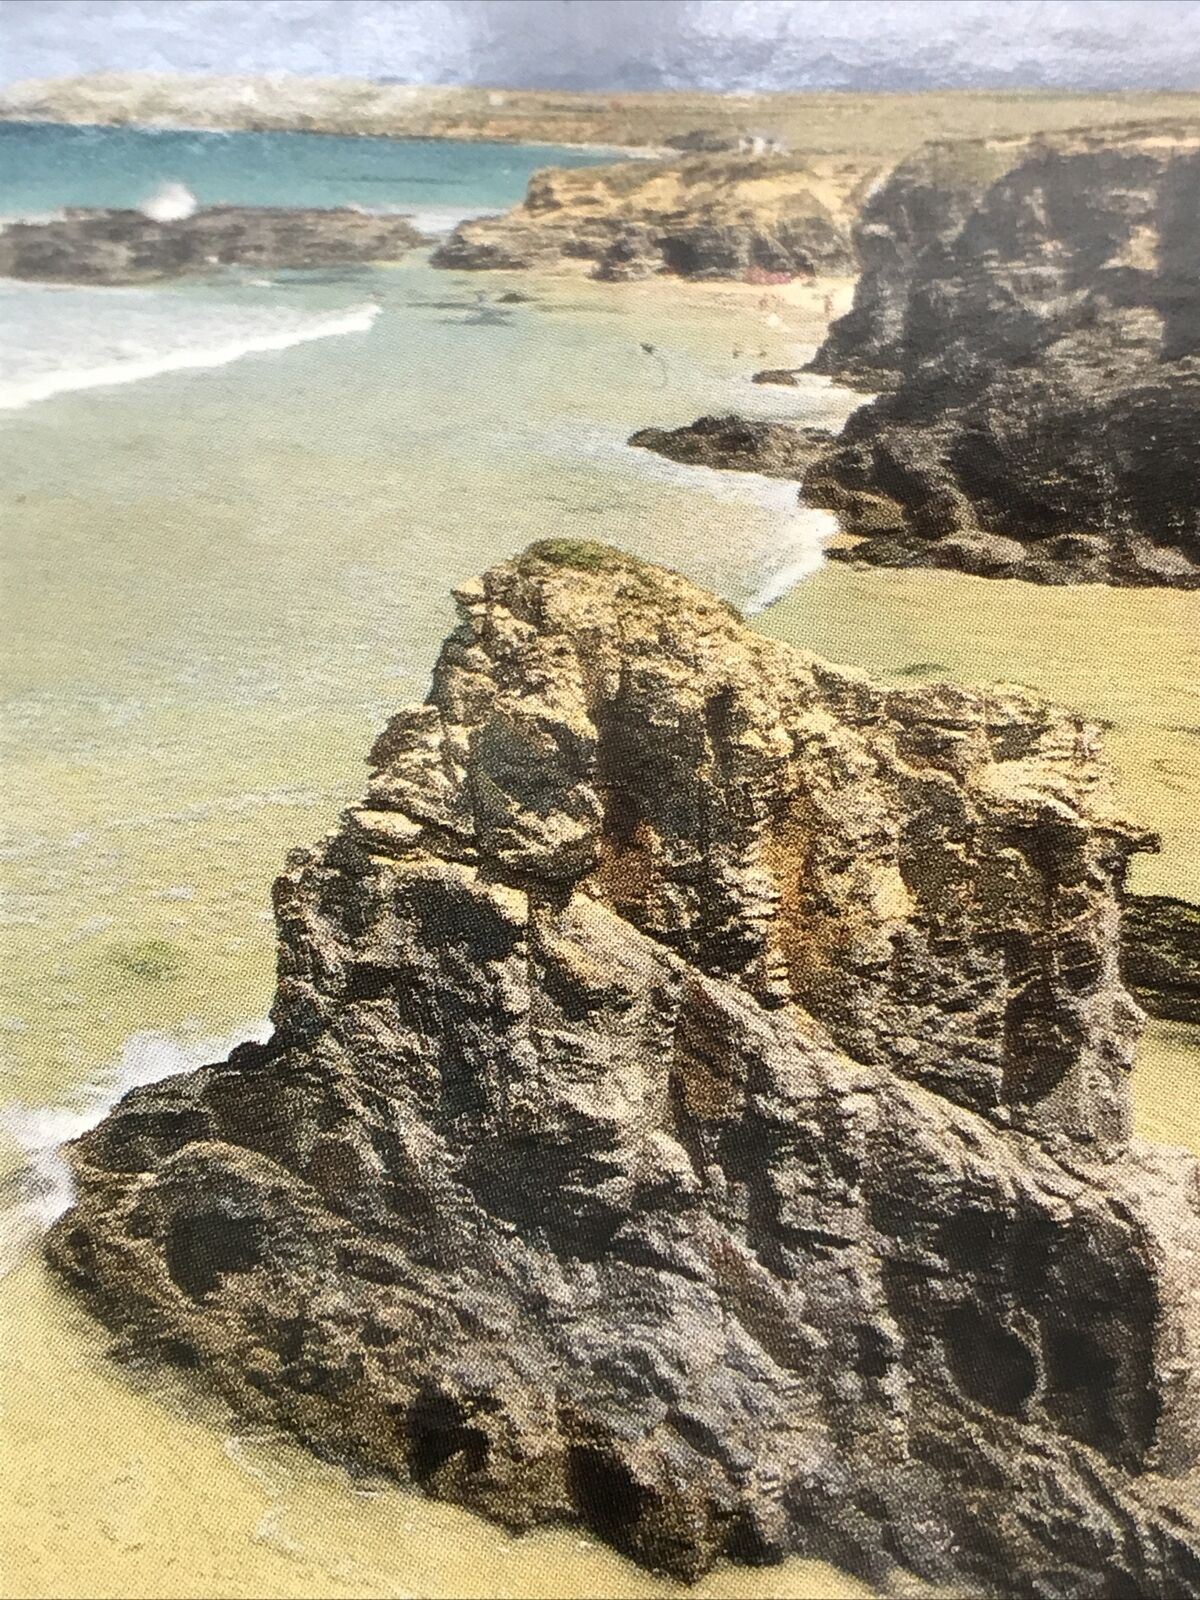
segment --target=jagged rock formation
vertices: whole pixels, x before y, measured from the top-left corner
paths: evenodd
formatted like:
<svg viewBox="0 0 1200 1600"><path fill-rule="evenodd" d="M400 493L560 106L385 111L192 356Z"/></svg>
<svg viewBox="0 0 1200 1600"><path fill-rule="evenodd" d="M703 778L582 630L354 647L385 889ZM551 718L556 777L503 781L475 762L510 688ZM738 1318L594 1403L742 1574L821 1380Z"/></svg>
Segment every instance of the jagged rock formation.
<svg viewBox="0 0 1200 1600"><path fill-rule="evenodd" d="M1190 1158L1130 1140L1128 1077L1140 1017L1117 976L1118 891L1128 854L1148 841L1111 811L1092 726L1017 693L886 687L749 632L729 609L675 576L599 546L553 541L467 585L426 704L397 714L374 746L368 795L316 849L294 851L276 890L280 973L271 1042L129 1095L70 1151L79 1195L50 1238L51 1257L131 1339L210 1372L235 1405L517 1526L574 1517L642 1562L692 1577L721 1555L756 1561L810 1549L884 1579L899 1561L959 1592L1057 1597L1200 1594L1200 1530L1184 1494L1200 1424L1200 1191Z"/></svg>
<svg viewBox="0 0 1200 1600"><path fill-rule="evenodd" d="M694 279L771 278L853 271L849 225L871 173L860 164L817 160L811 163L783 157L698 156L671 162L630 161L607 167L545 170L533 175L524 202L505 215L465 220L432 255L434 265L465 270L557 268L570 263L590 263L597 278L624 279L666 273Z"/></svg>
<svg viewBox="0 0 1200 1600"><path fill-rule="evenodd" d="M396 260L424 239L406 217L370 213L351 208L273 208L214 206L175 220L161 221L134 209L93 210L75 209L49 221L7 223L0 228L0 276L30 280L111 285L130 284L205 272L231 265L268 269L302 269Z"/></svg>
<svg viewBox="0 0 1200 1600"><path fill-rule="evenodd" d="M1200 586L1200 134L1195 128L937 148L903 165L866 204L855 236L863 270L852 311L833 326L815 370L886 392L852 416L838 445L805 480L808 501L837 511L846 530L868 541L836 557L888 564L949 566L991 577Z"/></svg>
<svg viewBox="0 0 1200 1600"><path fill-rule="evenodd" d="M1178 898L1161 895L1128 895L1123 908L1123 976L1143 1007L1154 1016L1200 1024L1200 907Z"/></svg>
<svg viewBox="0 0 1200 1600"><path fill-rule="evenodd" d="M818 427L745 419L733 414L721 417L702 417L693 423L673 429L643 428L629 437L629 445L649 449L672 460L689 465L704 465L719 469L745 471L798 480L834 438L830 430Z"/></svg>

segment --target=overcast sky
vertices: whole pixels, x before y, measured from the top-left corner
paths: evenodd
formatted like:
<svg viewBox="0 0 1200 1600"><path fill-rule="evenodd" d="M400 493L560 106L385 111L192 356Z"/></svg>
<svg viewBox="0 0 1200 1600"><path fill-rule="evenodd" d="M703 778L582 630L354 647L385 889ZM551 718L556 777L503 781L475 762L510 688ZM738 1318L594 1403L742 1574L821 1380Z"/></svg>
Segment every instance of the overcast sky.
<svg viewBox="0 0 1200 1600"><path fill-rule="evenodd" d="M413 82L580 89L662 88L887 88L1020 86L1200 88L1200 0L738 0L0 0L0 80L106 70L344 74Z"/></svg>

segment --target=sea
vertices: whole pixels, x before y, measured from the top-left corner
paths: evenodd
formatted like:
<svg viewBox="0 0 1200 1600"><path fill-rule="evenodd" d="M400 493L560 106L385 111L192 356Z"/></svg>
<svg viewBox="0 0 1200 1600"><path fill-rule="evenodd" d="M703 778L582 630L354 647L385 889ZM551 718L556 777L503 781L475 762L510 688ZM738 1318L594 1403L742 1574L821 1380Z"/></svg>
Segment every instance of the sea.
<svg viewBox="0 0 1200 1600"><path fill-rule="evenodd" d="M1123 805L1162 833L1163 852L1138 864L1137 887L1200 896L1200 596L1168 591L1056 590L935 573L868 571L825 559L833 518L801 503L794 483L677 465L625 443L633 429L731 412L837 427L864 398L814 376L789 389L751 384L756 368L802 365L822 335L826 293L844 310L849 282L792 290L437 271L422 247L397 266L315 273L239 273L145 288L70 288L0 282L0 739L0 1501L0 1590L14 1596L650 1596L682 1592L569 1529L514 1536L392 1484L354 1479L267 1429L248 1429L179 1381L115 1360L106 1337L42 1267L40 1235L71 1198L57 1146L98 1118L125 1088L223 1055L236 1039L262 1035L274 980L269 886L291 844L319 838L363 788L367 745L392 710L424 695L457 583L544 536L596 537L677 568L739 605L763 632L899 681L1015 682L1087 709L1106 723ZM0 223L86 205L142 205L170 184L206 203L350 205L409 214L429 237L518 200L538 167L610 161L613 152L477 143L0 124ZM1142 1131L1197 1146L1197 1030L1153 1024L1136 1075ZM798 1559L768 1570L717 1570L688 1592L700 1596L865 1596L854 1578Z"/></svg>

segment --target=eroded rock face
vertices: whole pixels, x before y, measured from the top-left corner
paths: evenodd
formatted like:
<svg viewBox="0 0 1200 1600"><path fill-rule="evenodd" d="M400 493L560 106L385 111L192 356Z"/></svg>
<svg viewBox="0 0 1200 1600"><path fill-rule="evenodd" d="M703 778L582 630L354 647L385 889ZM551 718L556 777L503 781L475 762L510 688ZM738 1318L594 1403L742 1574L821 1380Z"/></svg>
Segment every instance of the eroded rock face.
<svg viewBox="0 0 1200 1600"><path fill-rule="evenodd" d="M788 278L854 271L849 224L869 175L863 167L844 162L804 162L790 158L708 155L670 162L630 161L607 167L543 170L532 177L524 203L504 215L464 220L430 258L435 266L465 270L551 268L590 261L592 276L617 282L662 273L695 279Z"/></svg>
<svg viewBox="0 0 1200 1600"><path fill-rule="evenodd" d="M1118 889L1139 833L1111 812L1094 729L1074 716L1012 693L885 687L748 632L728 609L680 579L597 546L554 541L468 585L425 705L397 714L374 746L368 795L316 849L294 852L276 890L280 974L271 1042L129 1095L71 1150L79 1197L50 1237L51 1256L132 1339L206 1368L236 1405L517 1526L574 1517L642 1562L692 1577L721 1555L756 1561L808 1549L882 1577L897 1560L960 1591L1052 1596L1200 1593L1200 1538L1178 1478L1196 1465L1200 1195L1191 1159L1129 1141L1128 1075L1139 1018L1117 975Z"/></svg>
<svg viewBox="0 0 1200 1600"><path fill-rule="evenodd" d="M135 209L74 210L57 219L39 222L10 222L0 229L0 276L34 280L117 285L201 273L229 265L274 269L302 269L396 260L423 239L408 218L373 214L350 208L269 208L217 206L172 221L159 221Z"/></svg>
<svg viewBox="0 0 1200 1600"><path fill-rule="evenodd" d="M1200 581L1200 136L1195 129L960 147L954 158L928 155L903 166L866 204L856 238L864 269L853 310L835 325L815 364L817 370L885 392L851 418L838 444L805 480L808 500L837 511L846 529L869 541L835 557L895 565L949 566L984 576L1197 587Z"/></svg>

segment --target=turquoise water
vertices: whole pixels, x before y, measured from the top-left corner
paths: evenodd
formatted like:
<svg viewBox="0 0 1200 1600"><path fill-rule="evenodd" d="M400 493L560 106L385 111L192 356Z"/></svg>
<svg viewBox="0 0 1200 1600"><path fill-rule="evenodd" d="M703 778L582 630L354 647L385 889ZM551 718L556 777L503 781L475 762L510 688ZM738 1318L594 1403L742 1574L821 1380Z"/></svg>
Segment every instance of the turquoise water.
<svg viewBox="0 0 1200 1600"><path fill-rule="evenodd" d="M611 154L546 146L350 137L273 132L239 133L0 123L0 214L42 213L66 206L136 206L165 181L183 182L201 203L327 206L358 204L374 209L457 213L508 208L522 197L531 172L543 166L587 166L613 159Z"/></svg>
<svg viewBox="0 0 1200 1600"><path fill-rule="evenodd" d="M530 175L542 165L594 165L602 154L543 146L396 140L281 133L228 133L0 123L0 217L52 215L64 206L137 206L168 185L183 185L200 203L353 206L409 213L429 235L445 234L462 216L506 208L522 197ZM227 274L214 284L114 291L0 283L0 410L20 407L53 394L135 379L173 368L219 365L251 350L267 351L360 328L371 318L360 291L324 300L318 321L296 289L311 280ZM361 275L349 270L335 276L350 286Z"/></svg>

